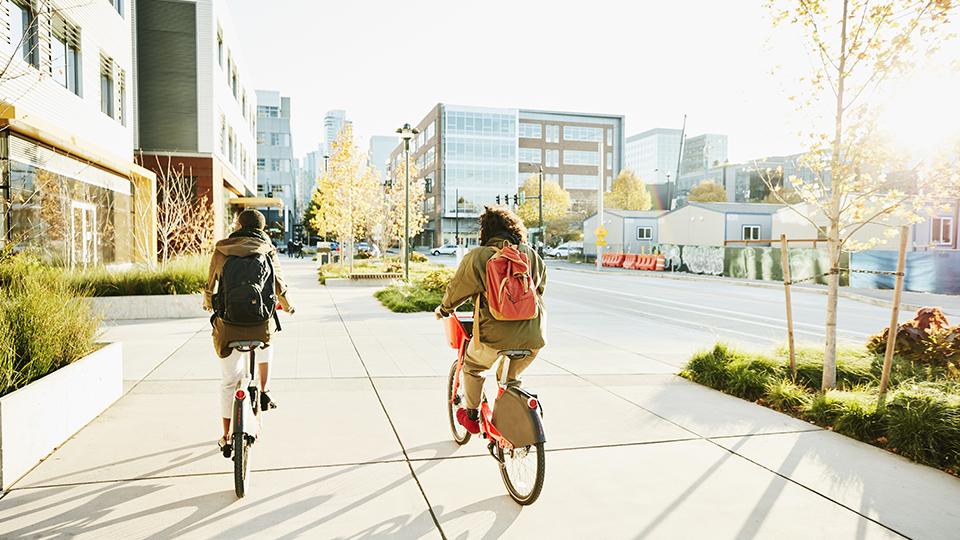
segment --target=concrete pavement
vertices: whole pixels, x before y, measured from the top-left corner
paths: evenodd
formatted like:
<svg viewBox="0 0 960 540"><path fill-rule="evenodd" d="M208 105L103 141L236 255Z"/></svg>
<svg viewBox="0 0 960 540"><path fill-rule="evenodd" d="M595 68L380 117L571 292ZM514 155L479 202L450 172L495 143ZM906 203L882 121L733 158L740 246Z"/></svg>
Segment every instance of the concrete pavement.
<svg viewBox="0 0 960 540"><path fill-rule="evenodd" d="M431 314L398 315L387 312L371 298L371 287L318 286L310 263L282 261L295 290L296 316L284 318L284 330L277 338L273 389L280 408L265 414L264 436L254 449L252 493L238 501L233 494L230 464L216 453L218 368L210 349L209 326L205 320L135 322L108 328L107 338L124 339L127 395L16 484L0 501L0 537L143 538L147 537L484 538L706 538L953 538L960 525L960 480L766 409L677 378L672 373L692 351L738 327L722 322L708 309L697 315L676 304L659 319L637 298L621 301L587 278L553 273L548 293L550 344L524 379L543 401L548 444L546 484L540 501L522 510L507 497L495 463L477 440L461 448L451 441L444 405L445 377L453 356ZM768 302L764 297L728 297L747 313ZM724 302L723 291L701 293L705 308ZM652 294L630 285L614 283L619 293Z"/></svg>

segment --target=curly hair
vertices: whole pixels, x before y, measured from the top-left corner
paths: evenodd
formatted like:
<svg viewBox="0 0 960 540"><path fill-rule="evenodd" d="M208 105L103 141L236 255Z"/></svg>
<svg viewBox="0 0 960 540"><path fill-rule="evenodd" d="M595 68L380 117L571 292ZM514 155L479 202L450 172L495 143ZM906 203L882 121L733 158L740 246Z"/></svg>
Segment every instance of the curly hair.
<svg viewBox="0 0 960 540"><path fill-rule="evenodd" d="M522 244L527 242L527 230L522 221L516 214L506 207L502 206L494 206L490 207L486 207L484 212L480 217L480 244L482 245L493 238L499 236L503 237L512 236L512 240Z"/></svg>

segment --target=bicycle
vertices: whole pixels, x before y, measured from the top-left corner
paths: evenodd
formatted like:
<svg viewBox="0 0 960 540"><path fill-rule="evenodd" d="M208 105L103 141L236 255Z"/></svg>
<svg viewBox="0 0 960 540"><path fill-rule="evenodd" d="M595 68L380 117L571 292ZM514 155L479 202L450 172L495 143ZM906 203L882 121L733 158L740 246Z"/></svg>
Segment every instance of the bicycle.
<svg viewBox="0 0 960 540"><path fill-rule="evenodd" d="M248 487L250 467L250 449L256 441L260 430L259 403L259 389L256 382L256 372L255 351L263 347L264 343L257 340L231 341L228 346L240 352L248 353L249 367L249 375L238 383L234 401L232 424L232 458L234 465L234 479L236 496L240 498L244 497Z"/></svg>
<svg viewBox="0 0 960 540"><path fill-rule="evenodd" d="M529 505L536 501L542 490L545 474L545 437L542 423L543 409L536 395L518 387L515 382L507 380L510 361L522 359L532 353L527 349L509 349L499 351L500 376L497 395L492 408L489 403L485 391L481 395L480 420L480 436L488 441L487 450L498 463L501 476L512 499L520 505ZM450 370L447 389L448 417L455 442L460 445L466 444L472 436L455 418L463 399L463 366L469 341L472 337L473 318L454 313L444 321L449 343L459 353Z"/></svg>

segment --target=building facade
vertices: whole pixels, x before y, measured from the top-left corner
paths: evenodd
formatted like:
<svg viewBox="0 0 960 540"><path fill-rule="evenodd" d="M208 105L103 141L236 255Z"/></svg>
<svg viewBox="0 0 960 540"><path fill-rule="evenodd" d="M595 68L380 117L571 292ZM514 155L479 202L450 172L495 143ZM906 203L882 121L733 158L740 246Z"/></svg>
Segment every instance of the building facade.
<svg viewBox="0 0 960 540"><path fill-rule="evenodd" d="M0 173L0 246L11 242L15 251L31 251L50 263L68 266L110 265L152 261L156 253L155 176L134 163L132 16L126 0L103 1L78 4L64 0L40 2L13 0L4 2L0 15L0 65L6 66L0 74L0 158L8 164Z"/></svg>
<svg viewBox="0 0 960 540"><path fill-rule="evenodd" d="M248 75L240 48L241 36L233 29L227 0L153 0L136 3L134 8L136 51L135 77L138 124L136 145L142 164L162 177L168 168L183 167L187 177L196 183L198 193L207 197L214 215L214 237L219 238L229 229L234 207L231 199L256 194L256 95L247 85Z"/></svg>
<svg viewBox="0 0 960 540"><path fill-rule="evenodd" d="M367 155L368 164L378 170L380 175L381 181L386 181L391 152L396 148L399 140L397 136L374 135L370 137Z"/></svg>
<svg viewBox="0 0 960 540"><path fill-rule="evenodd" d="M347 121L346 116L346 110L329 110L325 115L323 120L324 132L324 136L323 151L324 155L328 156L332 155L332 145Z"/></svg>
<svg viewBox="0 0 960 540"><path fill-rule="evenodd" d="M625 168L631 170L646 184L664 184L671 178L676 178L677 167L680 157L682 130L662 128L655 128L626 138L624 150Z"/></svg>
<svg viewBox="0 0 960 540"><path fill-rule="evenodd" d="M291 99L280 95L278 91L256 90L257 102L257 196L275 197L283 201L283 209L268 209L268 222L271 235L284 241L292 238L294 226L300 213L298 194L300 187L297 182L299 168L293 153L291 125Z"/></svg>

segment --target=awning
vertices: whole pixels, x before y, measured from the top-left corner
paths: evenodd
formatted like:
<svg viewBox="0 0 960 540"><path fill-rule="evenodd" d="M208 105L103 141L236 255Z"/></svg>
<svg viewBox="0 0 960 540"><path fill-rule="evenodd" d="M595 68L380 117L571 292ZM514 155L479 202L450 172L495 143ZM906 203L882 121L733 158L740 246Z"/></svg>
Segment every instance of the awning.
<svg viewBox="0 0 960 540"><path fill-rule="evenodd" d="M228 200L228 204L245 208L257 208L268 207L283 208L283 202L281 199L274 197L236 197Z"/></svg>

